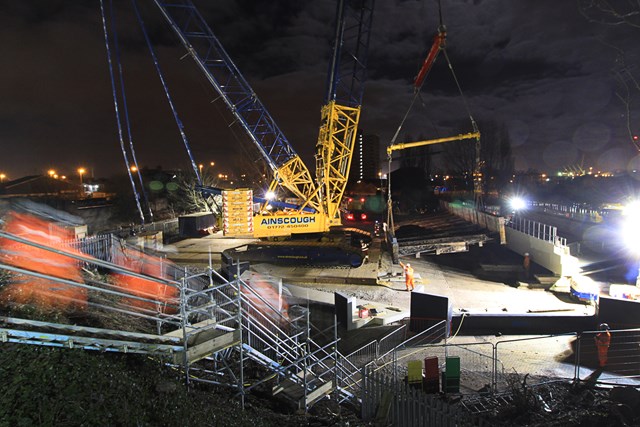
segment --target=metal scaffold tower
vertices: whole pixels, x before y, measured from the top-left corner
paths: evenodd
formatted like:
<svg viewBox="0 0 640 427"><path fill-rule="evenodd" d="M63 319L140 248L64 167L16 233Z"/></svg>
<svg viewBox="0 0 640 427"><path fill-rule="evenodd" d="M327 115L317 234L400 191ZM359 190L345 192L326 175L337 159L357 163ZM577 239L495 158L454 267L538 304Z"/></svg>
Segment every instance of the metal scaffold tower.
<svg viewBox="0 0 640 427"><path fill-rule="evenodd" d="M294 306L284 310L271 295L260 290L253 281L239 274L232 280L226 279L209 266L201 272L179 267L162 258L149 256L111 236L102 240L102 248L90 251L84 239L65 242L55 247L4 231L0 231L0 269L8 278L2 289L3 306L12 307L1 316L0 342L65 348L152 355L183 370L186 382L201 382L230 387L242 398L253 388L266 383L273 387L273 393L294 402L302 409L308 409L314 402L338 390L340 395L350 397L355 395L340 390L359 369L351 367L348 373L338 361L336 331L320 331L310 322L308 307ZM70 279L58 271L43 272L39 263L28 265L22 256L36 252L44 259L51 259L60 266L84 273ZM18 315L37 312L28 307L49 301L51 313L73 312L74 324L64 323L44 317L34 318ZM262 366L264 376L249 383L244 372L249 364ZM23 283L28 283L32 292L27 302L14 298ZM336 387L336 372L341 370L342 386ZM90 252L103 254L109 261L93 257ZM148 269L136 267L153 264L154 275ZM134 263L115 263L125 259ZM105 327L87 326L97 323ZM137 288L128 285L145 285Z"/></svg>

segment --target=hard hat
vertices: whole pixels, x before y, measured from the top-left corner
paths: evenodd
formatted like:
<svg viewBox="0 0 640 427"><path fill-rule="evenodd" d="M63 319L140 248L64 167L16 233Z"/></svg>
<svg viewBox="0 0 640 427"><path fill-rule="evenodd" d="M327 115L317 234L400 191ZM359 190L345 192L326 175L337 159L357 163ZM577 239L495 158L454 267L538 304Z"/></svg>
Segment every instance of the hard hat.
<svg viewBox="0 0 640 427"><path fill-rule="evenodd" d="M602 330L609 330L610 328L608 324L604 323L603 323L599 325L599 329Z"/></svg>
<svg viewBox="0 0 640 427"><path fill-rule="evenodd" d="M410 267L410 263L407 263L406 266L409 267Z"/></svg>

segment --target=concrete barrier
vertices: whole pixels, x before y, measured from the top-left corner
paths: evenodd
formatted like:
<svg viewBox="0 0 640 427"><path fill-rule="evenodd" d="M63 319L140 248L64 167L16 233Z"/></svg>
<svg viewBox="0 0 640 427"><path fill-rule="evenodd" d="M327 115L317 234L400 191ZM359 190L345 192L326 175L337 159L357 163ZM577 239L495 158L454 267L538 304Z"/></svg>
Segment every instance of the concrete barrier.
<svg viewBox="0 0 640 427"><path fill-rule="evenodd" d="M492 232L498 233L500 237L500 244L506 244L507 242L505 232L505 218L479 211L474 208L457 203L452 203L444 201L441 201L441 206L449 212L467 221L477 225Z"/></svg>
<svg viewBox="0 0 640 427"><path fill-rule="evenodd" d="M505 226L506 219L478 211L471 207L459 204L442 201L441 205L451 213L473 223L500 234L501 244L506 244L509 249L522 255L529 253L532 261L561 277L569 277L580 273L579 261L576 257L571 256L569 247L561 244L556 241L548 241Z"/></svg>

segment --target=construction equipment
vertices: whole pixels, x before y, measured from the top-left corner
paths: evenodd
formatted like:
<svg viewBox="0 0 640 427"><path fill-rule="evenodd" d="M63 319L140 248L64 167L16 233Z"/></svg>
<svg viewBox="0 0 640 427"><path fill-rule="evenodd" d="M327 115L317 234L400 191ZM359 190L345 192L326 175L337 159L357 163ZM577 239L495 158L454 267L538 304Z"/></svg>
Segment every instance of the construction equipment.
<svg viewBox="0 0 640 427"><path fill-rule="evenodd" d="M267 193L283 186L302 202L298 209L287 211L286 219L267 212L256 212L253 218L253 237L272 237L328 231L331 227L341 225L340 205L347 181L359 118L363 84L366 70L366 59L373 9L373 0L361 1L339 0L334 50L329 72L329 82L324 105L321 110L322 122L316 148L316 172L315 179L300 157L294 150L195 7L190 0L156 1L163 14L185 47L234 116L252 140L273 172L273 181Z"/></svg>
<svg viewBox="0 0 640 427"><path fill-rule="evenodd" d="M273 205L268 202L254 213L253 195L246 192L239 195L229 193L228 211L223 211L231 234L267 238L330 232L332 228L341 226L340 206L347 182L359 119L366 68L366 62L374 0L339 0L336 15L337 19L333 54L330 66L327 92L321 112L322 122L316 146L316 170L315 179L242 75L203 18L190 0L154 1L193 59L255 145L273 173L273 180L265 195L272 194L279 188L284 188L301 202L296 208L266 210ZM232 224L237 219L240 224Z"/></svg>
<svg viewBox="0 0 640 427"><path fill-rule="evenodd" d="M445 49L446 43L446 28L443 22L441 5L438 1L439 9L440 23L431 47L418 73L414 79L414 96L408 110L395 133L387 149L390 173L391 169L392 153L399 150L475 138L475 167L473 172L474 182L474 193L476 206L480 206L482 193L480 165L480 133L476 124L466 103L463 93ZM435 61L441 51L443 52L459 91L462 97L473 128L473 132L454 136L406 143L395 143L398 137L405 121L419 96L420 92L425 80ZM393 237L395 227L393 219L393 204L391 194L391 178L389 173L388 185L387 210L387 221ZM394 246L397 245L394 238ZM395 248L394 253L398 250Z"/></svg>
<svg viewBox="0 0 640 427"><path fill-rule="evenodd" d="M399 143L387 146L387 155L391 156L394 150L395 151L416 147L425 146L449 142L475 138L480 138L480 132L476 131L470 133L462 134L450 137L446 137L428 140L412 142L404 143Z"/></svg>

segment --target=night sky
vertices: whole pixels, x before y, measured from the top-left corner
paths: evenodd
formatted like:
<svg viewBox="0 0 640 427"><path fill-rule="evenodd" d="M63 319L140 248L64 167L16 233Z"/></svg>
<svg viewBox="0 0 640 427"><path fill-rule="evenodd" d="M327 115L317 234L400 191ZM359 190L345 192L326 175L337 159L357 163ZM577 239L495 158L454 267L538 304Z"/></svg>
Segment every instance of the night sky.
<svg viewBox="0 0 640 427"><path fill-rule="evenodd" d="M640 163L628 135L625 106L616 94L615 72L622 66L618 53L623 50L628 69L638 77L640 28L629 25L605 25L591 22L579 13L578 1L442 0L443 16L448 33L446 49L475 120L479 123L492 122L508 129L518 171L533 168L550 173L577 164L604 170L637 168ZM0 111L1 171L11 178L43 173L51 167L70 176L81 165L100 177L125 172L116 126L99 1L1 0L0 47L2 55ZM297 1L202 0L195 3L295 149L313 170L313 152L317 136L333 27L335 0ZM369 79L365 87L361 124L364 133L379 135L384 146L390 141L411 101L413 80L439 26L437 1L377 0L369 58ZM198 164L216 161L216 171L230 174L243 155L259 162L238 126L228 128L233 119L202 76L149 0L137 0ZM129 1L114 1L128 106L139 166L188 169L188 158ZM413 108L399 140L446 136L471 131L465 107L441 54L421 91L423 102ZM640 133L640 91L636 90L631 106L632 128Z"/></svg>

